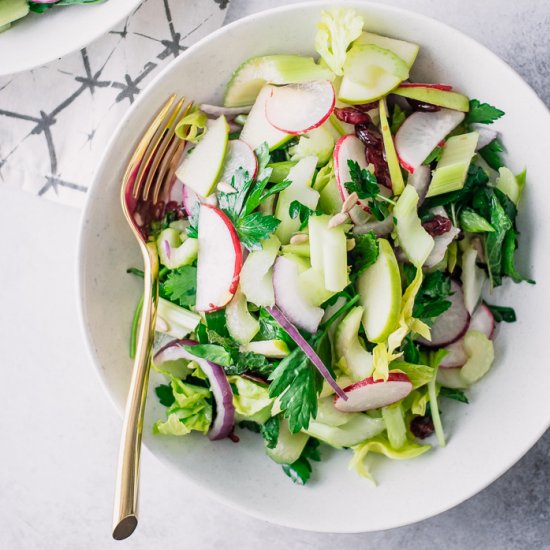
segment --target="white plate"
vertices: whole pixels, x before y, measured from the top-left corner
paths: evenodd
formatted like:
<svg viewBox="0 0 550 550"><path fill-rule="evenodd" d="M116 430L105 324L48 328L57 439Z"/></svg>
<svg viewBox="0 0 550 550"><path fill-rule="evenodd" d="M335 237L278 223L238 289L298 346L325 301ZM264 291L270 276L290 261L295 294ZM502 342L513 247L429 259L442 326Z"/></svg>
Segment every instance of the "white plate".
<svg viewBox="0 0 550 550"><path fill-rule="evenodd" d="M84 47L105 33L127 16L140 4L141 0L108 0L104 4L55 7L42 14L31 14L13 24L11 28L0 34L0 77L37 67Z"/></svg>
<svg viewBox="0 0 550 550"><path fill-rule="evenodd" d="M496 364L490 373L469 391L470 406L446 400L442 405L448 445L414 460L401 462L378 458L371 468L379 482L377 488L347 469L350 452L323 450L323 459L307 487L296 486L264 455L260 438L246 431L238 445L228 441L213 443L202 437L171 438L151 435L152 422L164 414L153 394L149 397L144 444L179 476L185 477L216 498L258 518L296 528L334 532L356 532L380 530L411 523L445 511L477 493L508 469L532 446L550 424L550 409L547 405L550 374L543 348L548 337L550 302L549 224L547 209L550 203L547 158L550 147L550 114L528 85L500 59L470 38L434 20L404 10L358 1L348 2L365 16L369 30L417 42L423 46L412 77L418 81L453 83L458 89L504 109L507 114L496 126L503 133L511 168L519 170L528 165L529 177L521 214L522 268L537 280L537 285L508 285L493 296L494 301L515 307L519 322L499 327ZM199 100L218 101L232 69L252 55L271 53L313 53L313 39L320 10L328 3L307 3L256 14L215 32L169 65L140 97L115 134L98 169L83 220L79 261L80 299L83 321L94 363L119 411L123 408L132 364L127 355L130 321L140 290L140 281L126 274L126 267L141 264L139 254L119 208L119 181L133 145L158 106L174 91Z"/></svg>

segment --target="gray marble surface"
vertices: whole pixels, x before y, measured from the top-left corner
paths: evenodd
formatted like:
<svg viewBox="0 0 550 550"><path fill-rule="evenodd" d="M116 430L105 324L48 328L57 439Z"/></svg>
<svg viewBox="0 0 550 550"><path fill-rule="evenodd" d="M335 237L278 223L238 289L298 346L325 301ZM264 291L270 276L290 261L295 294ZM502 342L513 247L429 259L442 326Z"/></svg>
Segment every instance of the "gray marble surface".
<svg viewBox="0 0 550 550"><path fill-rule="evenodd" d="M550 548L550 432L513 468L483 492L446 513L414 525L383 532L358 535L327 535L290 530L252 519L211 500L172 475L146 451L143 456L142 477L141 524L132 539L117 544L110 539L111 506L120 420L103 390L85 352L76 305L75 261L80 212L24 193L9 186L0 186L0 204L9 204L0 217L0 234L18 237L4 239L0 275L0 326L3 372L0 388L0 550L103 550L117 547L138 550L178 548L204 550L352 549L440 549L537 550ZM460 0L394 0L389 3L417 10L447 22L478 39L514 66L550 104L550 45L548 38L550 11L548 0ZM230 19L285 2L272 0L232 0Z"/></svg>

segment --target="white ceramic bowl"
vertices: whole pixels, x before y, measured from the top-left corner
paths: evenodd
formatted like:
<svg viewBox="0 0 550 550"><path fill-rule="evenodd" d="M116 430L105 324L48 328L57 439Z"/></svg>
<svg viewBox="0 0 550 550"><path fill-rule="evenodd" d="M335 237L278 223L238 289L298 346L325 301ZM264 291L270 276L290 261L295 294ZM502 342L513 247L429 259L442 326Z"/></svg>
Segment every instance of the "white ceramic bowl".
<svg viewBox="0 0 550 550"><path fill-rule="evenodd" d="M548 337L550 302L549 224L547 210L550 199L547 162L550 149L550 117L546 108L524 81L494 54L464 35L432 19L403 10L361 1L345 2L364 15L369 30L419 43L422 47L413 72L414 80L451 83L467 94L498 106L508 113L496 126L503 133L511 169L529 168L528 185L521 214L522 268L537 280L537 285L507 285L491 299L516 308L519 321L499 328L496 363L491 372L469 391L470 406L447 401L442 406L448 445L414 460L401 462L377 458L372 469L380 484L376 487L347 469L350 452L323 451L323 461L315 466L315 473L308 487L295 486L264 454L259 436L244 432L239 445L228 441L213 443L202 437L171 438L151 435L152 422L165 413L150 393L144 439L150 450L174 471L174 477L184 476L219 500L263 520L303 529L333 532L360 532L384 529L411 523L440 513L476 494L513 465L537 440L550 424L550 409L547 404L550 373L543 348ZM238 64L253 55L273 53L313 53L313 39L320 10L331 5L325 2L285 7L248 17L213 33L169 65L144 92L118 128L97 171L84 216L79 260L80 300L84 325L93 360L117 408L122 411L132 366L127 354L130 322L141 283L125 273L127 266L140 265L139 253L120 210L118 196L122 172L132 148L155 110L174 91L199 101L220 102L225 82Z"/></svg>
<svg viewBox="0 0 550 550"><path fill-rule="evenodd" d="M53 8L45 14L31 14L15 23L9 30L0 34L0 76L31 69L52 61L87 45L104 34L132 12L140 4L141 0L108 0L107 3L87 6L80 5Z"/></svg>

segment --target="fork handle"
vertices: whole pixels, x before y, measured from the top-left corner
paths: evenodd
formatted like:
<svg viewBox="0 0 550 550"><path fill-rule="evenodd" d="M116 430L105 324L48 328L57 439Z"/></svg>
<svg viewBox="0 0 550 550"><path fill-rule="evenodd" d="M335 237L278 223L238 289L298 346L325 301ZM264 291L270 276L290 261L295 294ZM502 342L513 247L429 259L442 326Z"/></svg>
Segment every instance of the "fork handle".
<svg viewBox="0 0 550 550"><path fill-rule="evenodd" d="M120 540L130 537L138 523L137 515L139 479L140 455L144 415L157 309L159 280L158 256L154 242L141 246L145 266L144 273L144 295L136 353L125 411L119 454L114 506L113 525L113 539Z"/></svg>

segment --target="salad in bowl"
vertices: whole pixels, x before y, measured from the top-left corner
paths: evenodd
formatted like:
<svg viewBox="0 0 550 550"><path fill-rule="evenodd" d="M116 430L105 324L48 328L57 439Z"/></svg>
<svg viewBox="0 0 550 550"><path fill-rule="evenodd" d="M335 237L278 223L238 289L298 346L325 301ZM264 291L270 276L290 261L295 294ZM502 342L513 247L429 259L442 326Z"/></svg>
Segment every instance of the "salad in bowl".
<svg viewBox="0 0 550 550"><path fill-rule="evenodd" d="M58 6L97 4L106 0L2 0L0 3L0 32L4 31L9 29L13 23L25 17L30 13L43 13L51 8Z"/></svg>
<svg viewBox="0 0 550 550"><path fill-rule="evenodd" d="M446 443L443 421L446 399L468 404L468 388L484 377L494 364L496 323L515 321L514 309L485 302L485 291L500 286L505 278L532 283L515 264L518 241L517 216L526 174L513 174L502 161L503 143L490 125L505 114L498 108L465 95L448 83L412 82L410 72L420 48L417 44L368 32L368 22L349 8L322 12L315 43L319 59L290 54L253 57L237 67L225 90L224 106L200 104L180 122L177 133L187 146L169 194L154 212L141 211L142 230L157 247L161 268L154 369L166 379L154 390L167 413L153 425L159 437L203 433L212 440L239 439L239 430L253 430L264 440L266 453L295 483L307 483L322 444L350 452L351 465L360 475L372 478L364 458L375 452L391 459L412 459ZM136 332L142 303L137 305L129 352L135 353Z"/></svg>

